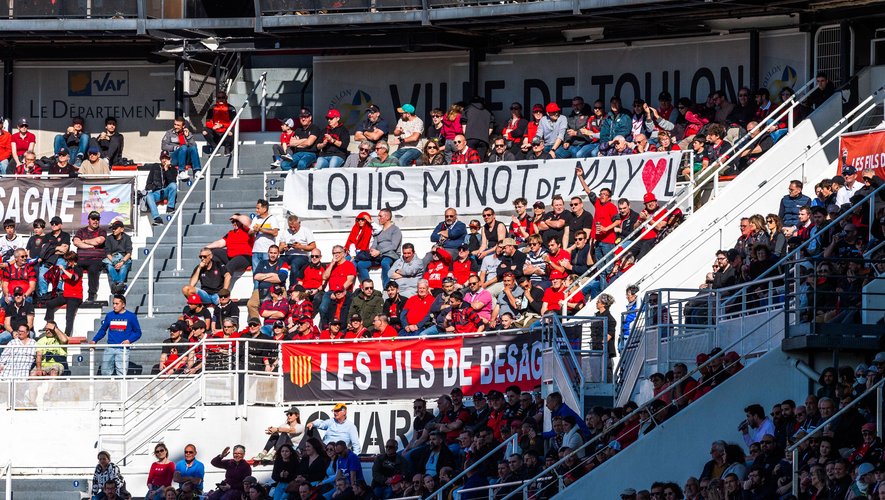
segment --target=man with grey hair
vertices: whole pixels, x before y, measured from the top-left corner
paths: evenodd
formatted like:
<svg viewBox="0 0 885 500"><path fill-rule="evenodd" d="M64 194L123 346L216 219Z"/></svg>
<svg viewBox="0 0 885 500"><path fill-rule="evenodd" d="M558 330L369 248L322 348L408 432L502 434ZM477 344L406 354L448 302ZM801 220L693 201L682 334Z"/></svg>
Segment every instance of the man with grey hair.
<svg viewBox="0 0 885 500"><path fill-rule="evenodd" d="M621 135L616 135L611 141L601 144L599 150L599 156L622 156L632 154L633 152L628 146L626 138Z"/></svg>
<svg viewBox="0 0 885 500"><path fill-rule="evenodd" d="M357 152L350 154L343 165L343 168L356 168L368 166L374 146L371 142L364 140L359 143Z"/></svg>
<svg viewBox="0 0 885 500"><path fill-rule="evenodd" d="M373 243L366 252L362 251L358 252L355 259L360 281L361 282L369 279L369 269L374 266L381 266L382 286L386 288L390 267L399 257L402 240L402 234L399 228L392 222L392 211L388 208L384 208L378 211L378 220L382 230L374 236ZM379 146L385 141L379 141Z"/></svg>
<svg viewBox="0 0 885 500"><path fill-rule="evenodd" d="M398 285L400 295L406 297L410 297L415 294L418 282L423 275L426 266L422 259L416 258L414 245L411 243L406 243L402 245L401 257L390 266L388 275L389 279L395 280ZM385 290L388 285L384 285Z"/></svg>
<svg viewBox="0 0 885 500"><path fill-rule="evenodd" d="M290 286L294 286L302 277L304 268L308 265L310 252L317 247L314 236L311 230L303 226L297 215L292 214L287 217L287 228L279 232L278 238L281 254L280 259L289 264L290 269L289 282Z"/></svg>
<svg viewBox="0 0 885 500"><path fill-rule="evenodd" d="M232 500L241 498L244 492L244 480L252 475L252 470L250 465L245 459L245 446L236 444L233 448L233 455L232 459L224 459L231 452L231 448L227 447L218 455L211 460L210 464L217 468L225 470L225 480L221 483L219 483L219 487L208 495L209 500Z"/></svg>
<svg viewBox="0 0 885 500"><path fill-rule="evenodd" d="M388 142L381 140L376 142L374 147L376 156L370 160L368 166L377 168L384 167L399 166L399 160L390 154L390 148Z"/></svg>

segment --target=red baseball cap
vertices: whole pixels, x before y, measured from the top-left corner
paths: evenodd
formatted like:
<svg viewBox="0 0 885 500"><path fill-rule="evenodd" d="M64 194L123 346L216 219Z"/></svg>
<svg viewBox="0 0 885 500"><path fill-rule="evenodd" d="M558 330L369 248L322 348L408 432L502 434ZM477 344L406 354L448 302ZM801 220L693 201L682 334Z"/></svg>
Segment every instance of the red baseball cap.
<svg viewBox="0 0 885 500"><path fill-rule="evenodd" d="M546 112L549 113L557 113L561 111L560 107L555 103L551 102L546 105Z"/></svg>
<svg viewBox="0 0 885 500"><path fill-rule="evenodd" d="M327 119L338 118L340 118L340 112L336 109L331 109L327 112L326 117Z"/></svg>
<svg viewBox="0 0 885 500"><path fill-rule="evenodd" d="M643 199L643 203L648 203L652 202L657 201L655 196L653 193L649 192L644 195Z"/></svg>

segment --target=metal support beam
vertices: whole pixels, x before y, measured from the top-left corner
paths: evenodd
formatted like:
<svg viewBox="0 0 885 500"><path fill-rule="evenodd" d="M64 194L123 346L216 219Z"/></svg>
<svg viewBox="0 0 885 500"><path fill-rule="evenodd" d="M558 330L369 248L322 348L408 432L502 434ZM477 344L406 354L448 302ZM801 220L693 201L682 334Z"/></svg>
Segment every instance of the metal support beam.
<svg viewBox="0 0 885 500"><path fill-rule="evenodd" d="M469 55L469 63L468 61L469 71L466 93L470 95L463 96L466 101L474 96L479 96L479 66L480 62L484 61L486 56L485 51L481 49L471 48L468 53Z"/></svg>
<svg viewBox="0 0 885 500"><path fill-rule="evenodd" d="M9 119L11 128L14 121L13 112L13 100L14 96L13 87L14 80L13 71L14 60L12 54L7 54L4 58L3 64L4 68L3 77L3 89L4 93L3 106L3 115Z"/></svg>
<svg viewBox="0 0 885 500"><path fill-rule="evenodd" d="M175 111L175 116L184 116L184 70L185 64L183 59L175 59L175 82L174 89Z"/></svg>
<svg viewBox="0 0 885 500"><path fill-rule="evenodd" d="M749 88L754 90L759 88L760 76L759 72L760 60L760 41L759 31L754 29L749 32L749 55L750 59L749 70Z"/></svg>

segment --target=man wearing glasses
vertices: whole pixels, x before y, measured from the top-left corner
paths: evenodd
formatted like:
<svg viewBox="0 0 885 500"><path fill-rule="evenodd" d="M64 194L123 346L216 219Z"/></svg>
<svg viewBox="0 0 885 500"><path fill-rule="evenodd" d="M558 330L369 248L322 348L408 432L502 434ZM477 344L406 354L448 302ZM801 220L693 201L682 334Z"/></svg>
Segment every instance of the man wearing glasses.
<svg viewBox="0 0 885 500"><path fill-rule="evenodd" d="M460 245L463 244L467 231L466 225L457 219L457 211L453 208L447 208L444 213L444 220L435 227L431 235L430 240L453 254L456 253ZM496 140L496 148L498 142L504 142L501 140Z"/></svg>
<svg viewBox="0 0 885 500"><path fill-rule="evenodd" d="M103 262L105 256L105 243L107 235L105 230L100 227L101 215L96 211L91 211L88 216L88 225L77 230L72 242L77 249L80 267L86 270L88 274L88 295L87 302L95 302L101 273L105 266Z"/></svg>
<svg viewBox="0 0 885 500"><path fill-rule="evenodd" d="M463 164L477 164L482 162L481 158L477 151L468 146L465 136L462 134L457 134L453 140L455 150L452 155L452 159L450 164L454 165Z"/></svg>
<svg viewBox="0 0 885 500"><path fill-rule="evenodd" d="M359 434L357 429L353 422L347 419L347 406L343 403L337 403L333 408L333 419L317 420L311 422L306 425L306 431L314 428L326 431L323 437L323 442L327 444L340 441L344 441L347 447L357 453L362 451Z"/></svg>
<svg viewBox="0 0 885 500"><path fill-rule="evenodd" d="M372 154L374 146L372 142L364 140L359 145L357 152L350 154L343 165L343 168L358 168L367 166Z"/></svg>
<svg viewBox="0 0 885 500"><path fill-rule="evenodd" d="M205 473L205 468L203 463L196 459L197 451L195 445L191 444L187 444L184 449L184 459L175 463L175 471L173 475L173 481L178 483L180 489L185 490L188 486L193 488L193 492L197 494L202 493L203 489L203 480Z"/></svg>
<svg viewBox="0 0 885 500"><path fill-rule="evenodd" d="M493 147L489 154L487 161L491 163L498 162L504 162L515 161L515 157L513 153L507 149L506 143L503 137L496 137L493 142Z"/></svg>
<svg viewBox="0 0 885 500"><path fill-rule="evenodd" d="M546 157L555 158L555 152L563 143L568 125L567 117L562 116L560 106L554 102L549 102L545 108L547 114L540 120L535 137L541 139L544 144L543 152Z"/></svg>
<svg viewBox="0 0 885 500"><path fill-rule="evenodd" d="M197 294L203 304L219 304L219 295L223 288L229 290L231 275L224 265L214 260L212 252L207 246L200 250L199 255L200 262L194 269L190 278L189 284L182 288L182 294L186 297Z"/></svg>

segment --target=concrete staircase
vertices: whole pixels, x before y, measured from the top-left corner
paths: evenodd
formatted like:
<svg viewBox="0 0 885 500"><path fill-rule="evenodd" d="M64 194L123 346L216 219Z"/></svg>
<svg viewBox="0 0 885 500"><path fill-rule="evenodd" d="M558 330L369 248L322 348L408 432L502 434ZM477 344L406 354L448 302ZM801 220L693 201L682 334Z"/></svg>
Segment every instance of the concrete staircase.
<svg viewBox="0 0 885 500"><path fill-rule="evenodd" d="M153 280L154 284L154 317L148 317L148 277L146 268L141 277L132 285L128 296L127 307L138 315L143 334L140 343L160 343L168 337L167 329L178 317L186 302L180 291L198 262L198 253L200 248L222 237L230 228L229 218L232 213L251 214L255 213L255 201L263 196L263 172L268 162L268 147L263 145L249 145L240 147L239 166L241 172L238 179L233 178L232 157L221 157L213 160L211 179L211 224L204 224L206 181L199 182L186 205L179 205L183 212L183 236L181 248L177 247L175 226L171 227L156 251ZM147 239L145 247L133 257L132 276L147 258L145 254L154 244L162 231L163 226L155 226L153 235ZM134 355L131 361L142 365L146 374L157 361L158 354L147 359L140 359ZM175 270L177 251L182 253L182 270ZM179 188L179 199L183 198L189 187L187 183L182 183ZM90 337L100 324L100 318L89 333ZM248 272L243 279L250 279ZM241 309L245 311L243 299ZM110 308L104 307L103 314Z"/></svg>
<svg viewBox="0 0 885 500"><path fill-rule="evenodd" d="M42 477L15 476L12 480L10 489L15 500L78 500L91 497L91 481L92 477L91 473L74 479L69 478L57 479ZM5 481L0 481L0 495L6 495Z"/></svg>

